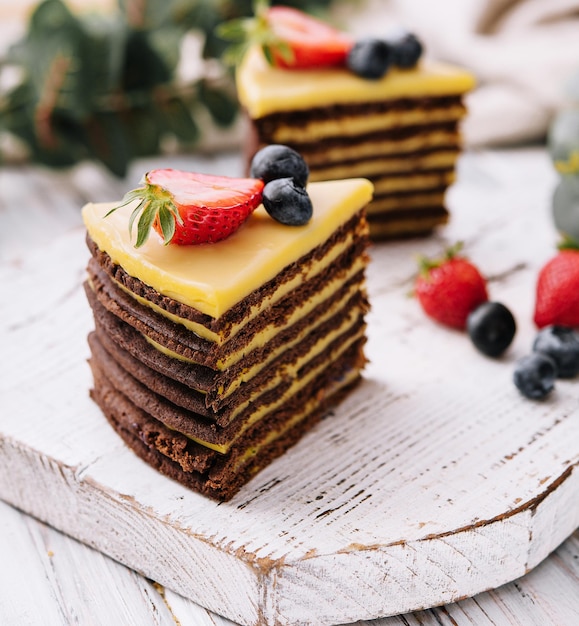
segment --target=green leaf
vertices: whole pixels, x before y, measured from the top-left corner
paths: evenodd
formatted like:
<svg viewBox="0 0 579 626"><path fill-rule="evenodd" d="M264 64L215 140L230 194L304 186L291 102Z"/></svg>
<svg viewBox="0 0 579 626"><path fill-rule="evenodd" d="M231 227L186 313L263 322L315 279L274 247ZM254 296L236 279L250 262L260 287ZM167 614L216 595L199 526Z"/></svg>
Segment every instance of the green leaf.
<svg viewBox="0 0 579 626"><path fill-rule="evenodd" d="M169 82L172 76L171 70L164 59L152 46L148 33L141 31L130 31L127 39L123 72L122 88L128 91L135 90L148 90L157 85Z"/></svg>
<svg viewBox="0 0 579 626"><path fill-rule="evenodd" d="M175 215L166 205L162 205L159 210L159 221L163 235L164 244L166 245L169 244L174 235L175 231Z"/></svg>
<svg viewBox="0 0 579 626"><path fill-rule="evenodd" d="M155 98L156 111L158 122L164 132L172 135L177 138L179 142L191 145L198 141L201 133L194 119L191 107L182 99L176 96L171 97Z"/></svg>
<svg viewBox="0 0 579 626"><path fill-rule="evenodd" d="M158 212L159 206L157 202L152 200L145 204L145 205L138 222L137 227L137 239L135 245L136 248L141 247L148 239L153 223Z"/></svg>
<svg viewBox="0 0 579 626"><path fill-rule="evenodd" d="M26 38L25 52L19 53L35 92L39 107L49 112L58 109L68 111L71 115L80 119L86 115L90 109L90 76L83 71L83 62L86 57L86 35L81 25L64 3L59 0L44 0L32 14L29 31Z"/></svg>
<svg viewBox="0 0 579 626"><path fill-rule="evenodd" d="M127 172L128 165L134 154L129 143L125 127L118 113L114 112L95 112L85 123L85 131L82 137L88 153L105 165L114 175L124 177Z"/></svg>
<svg viewBox="0 0 579 626"><path fill-rule="evenodd" d="M229 126L235 120L237 112L237 103L225 90L212 87L207 81L201 81L199 85L199 96L201 101L209 111L214 122L220 126Z"/></svg>

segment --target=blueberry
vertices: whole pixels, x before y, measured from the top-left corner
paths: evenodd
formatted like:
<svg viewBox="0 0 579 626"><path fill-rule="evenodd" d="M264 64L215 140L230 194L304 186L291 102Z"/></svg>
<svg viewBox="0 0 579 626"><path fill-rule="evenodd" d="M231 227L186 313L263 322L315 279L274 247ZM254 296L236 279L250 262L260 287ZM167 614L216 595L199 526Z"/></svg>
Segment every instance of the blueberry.
<svg viewBox="0 0 579 626"><path fill-rule="evenodd" d="M533 344L533 350L547 355L553 359L557 365L559 378L574 378L579 372L579 333L575 332L572 328L556 325L552 325L544 328L538 333Z"/></svg>
<svg viewBox="0 0 579 626"><path fill-rule="evenodd" d="M293 226L298 226L306 224L312 216L313 210L311 200L305 188L297 184L293 178L286 177L273 180L269 182L264 186L262 198L263 205L271 217L282 224Z"/></svg>
<svg viewBox="0 0 579 626"><path fill-rule="evenodd" d="M392 48L390 44L384 40L374 39L364 39L355 43L348 54L346 62L348 68L357 75L367 79L378 79L385 75L389 68L392 62Z"/></svg>
<svg viewBox="0 0 579 626"><path fill-rule="evenodd" d="M524 357L516 363L513 380L515 385L525 397L536 400L546 397L554 388L554 383L557 376L557 366L554 360L545 354L539 352L535 352L530 355Z"/></svg>
<svg viewBox="0 0 579 626"><path fill-rule="evenodd" d="M467 316L467 332L475 347L484 354L491 357L499 357L508 347L514 338L516 330L516 322L510 310L504 305L498 302L484 302Z"/></svg>
<svg viewBox="0 0 579 626"><path fill-rule="evenodd" d="M406 69L414 67L417 63L423 52L423 46L419 39L412 33L406 32L392 39L391 38L392 54L392 60L395 65L401 68Z"/></svg>
<svg viewBox="0 0 579 626"><path fill-rule="evenodd" d="M305 187L309 176L309 169L304 159L298 152L287 146L279 144L271 144L258 151L253 158L250 169L250 177L261 179L267 184L271 180L290 177L294 179L298 185Z"/></svg>

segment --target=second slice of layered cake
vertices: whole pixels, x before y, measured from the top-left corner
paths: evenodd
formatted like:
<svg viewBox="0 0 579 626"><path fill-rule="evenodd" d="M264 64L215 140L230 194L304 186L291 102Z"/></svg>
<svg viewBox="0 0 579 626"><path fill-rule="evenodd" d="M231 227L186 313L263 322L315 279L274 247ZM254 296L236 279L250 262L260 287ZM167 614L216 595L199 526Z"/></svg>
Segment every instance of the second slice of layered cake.
<svg viewBox="0 0 579 626"><path fill-rule="evenodd" d="M449 220L444 194L455 179L457 160L462 148L460 122L467 112L462 97L474 87L474 78L468 71L425 57L412 59L412 66L397 61L398 45L376 42L380 59L367 54L368 72L374 71L376 64L382 64L383 74L370 77L353 72L351 65L355 42L347 43L345 33L335 32L311 17L289 8L274 7L261 17L276 38L266 44L254 44L239 63L236 76L239 99L248 120L248 136L245 144L249 161L255 151L266 144L287 144L302 154L310 169L311 180L326 180L362 176L372 181L375 187L374 197L368 208L371 235L376 239L427 234ZM286 51L282 62L275 55L275 44Z"/></svg>
<svg viewBox="0 0 579 626"><path fill-rule="evenodd" d="M94 385L92 395L114 428L140 457L165 474L206 495L223 501L232 497L253 475L292 445L358 380L364 363L365 317L368 306L365 285L368 235L365 208L372 196L372 185L362 178L309 184L308 189L314 212L307 225L289 226L276 222L260 206L236 232L220 242L195 245L166 245L154 232L140 248L135 248L127 226L134 206L129 204L106 216L114 204L88 204L83 210L91 254L86 291L95 319L95 328L89 337Z"/></svg>

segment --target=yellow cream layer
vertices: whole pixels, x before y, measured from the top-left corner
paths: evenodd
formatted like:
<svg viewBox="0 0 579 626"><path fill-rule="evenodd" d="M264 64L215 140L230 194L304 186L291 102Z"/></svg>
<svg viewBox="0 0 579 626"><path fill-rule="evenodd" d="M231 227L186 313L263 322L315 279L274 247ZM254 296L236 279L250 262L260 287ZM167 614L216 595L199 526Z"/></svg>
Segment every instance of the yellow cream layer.
<svg viewBox="0 0 579 626"><path fill-rule="evenodd" d="M242 345L240 349L228 353L226 357L219 360L216 369L222 371L232 366L254 350L263 346L283 330L291 326L310 313L319 305L335 293L352 277L366 266L366 258L357 258L347 271L341 273L300 306L296 307L283 325L274 322L253 335L249 343ZM193 362L147 338L150 343L166 354L184 361ZM327 313L335 310L335 306L328 309ZM348 298L354 291L350 289Z"/></svg>
<svg viewBox="0 0 579 626"><path fill-rule="evenodd" d="M359 289L363 288L358 284L354 284L350 288L333 306L328 308L320 318L312 325L306 327L295 337L290 341L269 352L266 358L259 362L255 363L252 367L244 369L237 378L230 382L226 389L222 384L219 388L219 395L222 399L226 398L241 386L241 384L249 381L285 351L290 349L298 345L311 333L315 333L318 327L338 312ZM193 363L194 362L161 345L145 336L145 339L155 348L167 356L186 362ZM362 315L361 311L357 310L358 317ZM334 335L324 335L325 339ZM196 390L203 394L204 392L200 390ZM331 342L330 338L327 343Z"/></svg>
<svg viewBox="0 0 579 626"><path fill-rule="evenodd" d="M211 442L195 437L187 435L189 438L203 446L212 449L221 453L227 453L231 448L235 441L251 426L256 423L265 416L284 404L288 400L302 389L325 369L330 363L325 362L308 372L307 375L295 380L294 384L291 386L272 403L261 407L251 415L231 440L225 443L221 444ZM344 322L340 328L333 331L331 340L318 342L321 346L316 346L316 352L321 352L330 342L341 334L347 331L356 322L356 316L352 315L349 319ZM342 343L336 351L332 354L330 362L334 361L356 341L364 335L363 328L360 332L350 337ZM298 370L297 366L296 368L288 368L287 374L294 377Z"/></svg>
<svg viewBox="0 0 579 626"><path fill-rule="evenodd" d="M258 303L247 310L245 317L239 322L226 329L222 334L213 331L202 324L182 318L169 312L148 300L133 293L118 282L114 281L116 285L141 304L150 308L171 321L182 325L195 334L218 345L222 345L237 333L250 321L256 317L266 309L275 304L294 289L300 285L316 276L323 270L330 266L336 259L352 245L354 237L353 233L347 233L343 240L337 243L321 260L282 284L269 297L261 299Z"/></svg>
<svg viewBox="0 0 579 626"><path fill-rule="evenodd" d="M415 152L441 147L445 148L452 147L459 148L460 140L459 133L446 130L433 130L428 132L412 136L405 139L389 140L376 140L361 142L344 146L329 147L321 143L319 152L310 149L302 151L312 171L314 171L318 165L325 166L330 163L348 160L393 155L407 155L410 159Z"/></svg>
<svg viewBox="0 0 579 626"><path fill-rule="evenodd" d="M370 231L372 236L376 238L395 237L417 233L426 233L447 222L447 218L441 217L430 217L401 218L386 222L370 222Z"/></svg>
<svg viewBox="0 0 579 626"><path fill-rule="evenodd" d="M374 199L368 207L367 212L368 217L388 211L400 209L409 209L425 207L443 206L445 193L440 191L431 193L418 193L406 196L399 196L379 198Z"/></svg>
<svg viewBox="0 0 579 626"><path fill-rule="evenodd" d="M308 143L334 137L354 137L375 132L384 132L390 129L395 128L414 126L424 126L432 124L452 122L460 120L465 114L464 106L455 106L425 111L417 110L399 110L355 116L346 116L320 120L314 120L293 125L284 123L275 128L272 133L273 143L289 143L293 145L301 143Z"/></svg>
<svg viewBox="0 0 579 626"><path fill-rule="evenodd" d="M367 102L406 97L420 97L462 94L471 90L475 83L473 75L464 70L425 58L421 60L417 67L409 70L392 69L380 80L366 80L343 68L331 68L316 70L287 70L269 66L259 48L253 47L239 65L236 78L239 99L251 118L259 118L275 112L338 104Z"/></svg>
<svg viewBox="0 0 579 626"><path fill-rule="evenodd" d="M238 231L220 243L191 246L163 245L161 238L154 232L140 249L135 249L128 230L128 219L136 204L130 204L119 209L106 218L103 217L116 203L86 204L82 212L87 231L98 247L105 252L130 275L136 277L162 294L216 318L280 272L284 268L327 240L332 233L368 203L372 196L372 184L363 178L309 184L308 189L314 208L314 215L307 225L296 227L284 226L271 218L262 207L258 208Z"/></svg>
<svg viewBox="0 0 579 626"><path fill-rule="evenodd" d="M396 158L388 157L360 160L350 163L317 168L312 175L317 180L327 180L344 177L348 175L370 177L375 175L398 174L405 172L415 172L433 169L447 169L454 168L459 154L458 150L450 150L421 155L416 155Z"/></svg>
<svg viewBox="0 0 579 626"><path fill-rule="evenodd" d="M335 381L331 388L326 388L323 398L316 397L311 399L300 413L297 414L284 424L282 428L270 431L257 445L251 446L239 457L235 465L235 471L242 465L250 459L256 456L262 448L271 443L283 435L308 416L319 407L321 401L331 397L339 391L355 381L359 377L360 373L358 369L353 369L348 372L339 380ZM260 468L256 468L256 472Z"/></svg>
<svg viewBox="0 0 579 626"><path fill-rule="evenodd" d="M374 182L376 195L389 193L404 192L415 190L426 190L449 186L454 181L456 176L454 171L443 171L430 173L426 172L414 175L388 176L378 179Z"/></svg>

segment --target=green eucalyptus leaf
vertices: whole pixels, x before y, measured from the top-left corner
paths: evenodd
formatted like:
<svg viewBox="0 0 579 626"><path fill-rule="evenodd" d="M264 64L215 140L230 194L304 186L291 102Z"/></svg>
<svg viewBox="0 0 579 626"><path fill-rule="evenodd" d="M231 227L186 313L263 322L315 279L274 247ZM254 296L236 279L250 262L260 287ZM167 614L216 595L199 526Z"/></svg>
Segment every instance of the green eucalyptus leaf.
<svg viewBox="0 0 579 626"><path fill-rule="evenodd" d="M83 139L88 153L102 163L115 175L122 177L126 175L129 162L134 156L127 138L125 127L118 113L114 112L96 112L86 121Z"/></svg>
<svg viewBox="0 0 579 626"><path fill-rule="evenodd" d="M193 116L191 107L181 98L174 96L172 97L165 97L156 99L156 111L160 124L165 132L175 137L183 144L193 144L199 140L201 133L199 128Z"/></svg>
<svg viewBox="0 0 579 626"><path fill-rule="evenodd" d="M199 96L200 100L210 112L211 116L215 123L221 126L228 126L232 124L236 117L237 111L237 104L233 97L223 89L214 88L205 81L201 81L199 87Z"/></svg>

